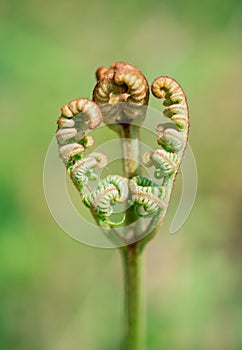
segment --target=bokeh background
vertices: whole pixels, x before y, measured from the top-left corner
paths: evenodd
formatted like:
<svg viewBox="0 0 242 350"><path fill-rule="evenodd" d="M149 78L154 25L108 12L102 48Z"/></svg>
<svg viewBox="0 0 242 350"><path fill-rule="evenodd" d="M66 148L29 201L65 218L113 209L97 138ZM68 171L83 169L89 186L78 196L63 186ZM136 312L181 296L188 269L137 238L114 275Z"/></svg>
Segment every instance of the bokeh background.
<svg viewBox="0 0 242 350"><path fill-rule="evenodd" d="M175 235L169 235L169 221L177 204L179 191L175 191L166 223L158 235L149 245L146 252L147 318L147 341L149 350L169 349L190 350L242 350L241 250L242 246L242 184L241 180L242 122L241 116L242 104L242 4L240 0L168 1L97 1L1 0L0 5L0 88L1 115L0 234L0 350L80 350L118 350L122 332L122 272L119 254L114 250L103 250L82 245L64 234L51 217L45 201L42 184L43 163L48 146L55 132L59 106L76 97L90 97L95 81L94 72L98 66L122 60L135 65L142 70L150 82L159 75L170 75L180 82L187 94L190 108L191 126L190 142L196 158L199 178L197 198L192 212L183 228ZM151 107L160 108L160 102L151 98Z"/></svg>

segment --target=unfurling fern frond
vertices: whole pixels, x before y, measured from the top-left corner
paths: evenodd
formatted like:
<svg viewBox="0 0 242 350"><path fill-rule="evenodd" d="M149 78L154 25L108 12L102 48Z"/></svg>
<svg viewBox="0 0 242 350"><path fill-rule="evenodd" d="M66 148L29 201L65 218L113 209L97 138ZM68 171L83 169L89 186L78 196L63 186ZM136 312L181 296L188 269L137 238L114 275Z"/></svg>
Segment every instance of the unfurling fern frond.
<svg viewBox="0 0 242 350"><path fill-rule="evenodd" d="M88 183L89 176L93 174L89 171L95 167L97 166L97 161L92 157L86 157L88 158L81 159L76 161L73 166L69 167L69 171L72 179L79 189L82 189L84 185Z"/></svg>
<svg viewBox="0 0 242 350"><path fill-rule="evenodd" d="M166 107L163 113L166 117L170 118L175 124L175 128L168 127L158 124L156 128L158 132L157 142L163 149L157 149L152 152L145 152L142 159L144 166L149 167L153 166L156 168L154 174L157 179L169 180L169 186L172 186L173 182L178 170L186 145L189 128L188 107L185 94L179 84L174 79L164 76L162 76L155 79L152 84L151 89L154 96L160 99L164 99L163 105Z"/></svg>
<svg viewBox="0 0 242 350"><path fill-rule="evenodd" d="M152 94L159 99L164 99L163 105L165 106L163 114L174 123L174 126L157 124L157 142L160 148L144 153L142 161L146 167L154 167L154 177L161 180L160 185L145 176L138 176L141 168L137 165L139 159L139 151L138 147L139 127L142 123L146 115L149 98L149 88L147 80L141 71L132 65L122 62L114 62L109 69L101 65L96 72L97 82L93 91L93 101L81 98L72 101L61 108L61 114L57 122L58 126L56 136L59 148L59 154L66 166L72 180L81 194L83 203L90 208L95 219L112 226L132 223L137 216L148 217L158 215L159 220L164 216L170 197L173 185L186 145L189 128L188 107L185 95L181 87L174 79L167 77L159 77L154 80L151 87ZM107 159L104 154L96 152L85 155L85 151L93 146L94 142L93 137L87 134L88 129L93 130L101 124L102 120L112 129L118 133L122 140L124 164L124 168L127 178L117 175L109 175L98 184L94 192L88 184L89 180L96 180L98 175L94 172L99 168L104 168L107 164ZM110 217L113 213L115 203L124 203L129 203L135 208L127 208L121 221L113 222Z"/></svg>
<svg viewBox="0 0 242 350"><path fill-rule="evenodd" d="M80 113L84 113L83 114L87 119L88 124L87 124L86 128L93 129L97 128L100 124L102 120L102 117L101 112L98 106L95 102L92 101L87 99L79 98L80 99L73 100L67 105L66 105L61 108L62 116L62 117L71 118Z"/></svg>
<svg viewBox="0 0 242 350"><path fill-rule="evenodd" d="M180 85L173 79L166 76L162 76L155 79L152 84L151 89L153 95L159 99L165 98L164 105L166 108L163 112L165 116L169 117L177 126L181 130L187 131L189 126L188 113L188 107L185 94Z"/></svg>
<svg viewBox="0 0 242 350"><path fill-rule="evenodd" d="M101 153L93 152L95 153L90 154L88 157L75 160L74 160L73 164L69 164L68 171L74 183L80 192L82 193L82 192L84 185L87 185L89 179L90 180L96 180L97 176L94 171L94 168L100 168L105 167L107 163L107 159L106 156Z"/></svg>
<svg viewBox="0 0 242 350"><path fill-rule="evenodd" d="M102 116L100 108L93 101L86 99L78 99L72 101L67 105L63 106L61 109L61 115L57 121L58 127L56 134L57 141L59 146L59 153L61 157L65 164L67 164L70 158L82 153L86 148L90 148L94 142L93 138L89 135L85 135L87 128L92 130L99 126L102 121Z"/></svg>
<svg viewBox="0 0 242 350"><path fill-rule="evenodd" d="M132 196L132 200L131 202L135 207L136 211L139 216L145 217L149 217L164 209L166 206L162 199L165 197L165 189L146 177L138 176L131 179L129 185Z"/></svg>
<svg viewBox="0 0 242 350"><path fill-rule="evenodd" d="M118 202L122 202L126 200L128 197L128 192L129 194L128 187L128 182L127 178L121 176L115 175L108 175L103 181L102 183L105 184L113 184L118 189L119 193L119 197L117 200Z"/></svg>
<svg viewBox="0 0 242 350"><path fill-rule="evenodd" d="M163 178L163 177L172 175L176 170L178 166L178 157L176 153L172 153L168 152L163 149L157 149L152 152L148 152L144 153L142 161L143 161L143 164L147 167L154 165L156 169L155 172L155 177L158 179Z"/></svg>
<svg viewBox="0 0 242 350"><path fill-rule="evenodd" d="M178 164L178 158L176 154L168 152L163 149L156 149L151 155L151 159L152 159L157 172L158 173L162 176L168 176L174 173L177 168Z"/></svg>
<svg viewBox="0 0 242 350"><path fill-rule="evenodd" d="M177 153L182 149L185 142L184 137L181 132L175 129L171 128L164 128L160 123L158 126L157 124L157 129L158 133L157 142L162 148L168 152L172 152Z"/></svg>
<svg viewBox="0 0 242 350"><path fill-rule="evenodd" d="M113 205L117 202L123 202L127 200L129 191L128 188L128 179L121 176L115 175L110 175L105 178L99 185L95 191L83 197L83 203L88 207L99 217L101 221L112 226L116 226L121 224L124 220L126 216L123 216L122 220L118 222L112 222L109 218L113 213Z"/></svg>
<svg viewBox="0 0 242 350"><path fill-rule="evenodd" d="M120 102L129 102L144 105L148 104L149 94L149 90L148 83L142 72L135 67L129 64L122 62L116 62L111 65L111 68L99 67L96 74L98 81L94 89L93 96L94 101L99 104L107 103Z"/></svg>
<svg viewBox="0 0 242 350"><path fill-rule="evenodd" d="M142 72L132 65L122 62L114 62L110 68L102 67L98 68L96 75L98 80L93 92L93 100L101 107L105 123L113 130L118 131L120 125L115 125L118 124L127 123L127 121L134 120L138 123L142 122L144 118L145 110L142 106L147 105L149 98L149 88L148 83ZM118 103L120 102L126 102L124 103Z"/></svg>

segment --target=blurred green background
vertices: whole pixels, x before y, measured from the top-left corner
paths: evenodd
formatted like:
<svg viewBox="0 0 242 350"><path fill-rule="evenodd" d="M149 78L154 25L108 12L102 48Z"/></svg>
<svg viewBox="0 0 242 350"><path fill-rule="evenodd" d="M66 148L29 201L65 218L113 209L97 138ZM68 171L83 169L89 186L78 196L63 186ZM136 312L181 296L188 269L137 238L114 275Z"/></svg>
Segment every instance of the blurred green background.
<svg viewBox="0 0 242 350"><path fill-rule="evenodd" d="M1 0L0 5L0 99L1 105L0 244L0 350L80 350L117 350L122 333L122 271L118 251L96 249L81 244L71 239L56 225L46 205L42 184L43 163L48 146L54 134L60 106L77 97L90 97L95 81L94 72L98 66L121 60L127 61L141 69L150 82L159 75L170 75L180 82L187 94L190 108L191 126L190 142L196 158L199 178L197 198L192 212L183 228L174 236L168 234L172 208L163 229L147 248L147 341L149 350L169 349L188 350L242 350L242 290L241 286L242 206L241 158L242 144L241 130L242 90L242 2L238 0L172 1L94 1ZM151 107L160 108L160 102L151 99ZM175 207L179 198L177 192L170 206Z"/></svg>

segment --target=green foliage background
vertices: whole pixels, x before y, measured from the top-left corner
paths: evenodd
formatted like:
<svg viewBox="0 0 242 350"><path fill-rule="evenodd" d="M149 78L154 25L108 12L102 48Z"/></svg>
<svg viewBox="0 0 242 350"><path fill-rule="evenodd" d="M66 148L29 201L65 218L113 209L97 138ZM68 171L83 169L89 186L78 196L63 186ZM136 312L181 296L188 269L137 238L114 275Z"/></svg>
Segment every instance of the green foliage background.
<svg viewBox="0 0 242 350"><path fill-rule="evenodd" d="M142 70L150 82L158 75L170 75L180 82L187 94L190 108L191 126L190 142L197 161L199 179L197 199L192 212L184 227L174 237L168 234L169 220L147 249L148 349L211 350L242 350L241 250L242 246L242 224L241 213L242 201L241 162L242 140L241 134L242 86L242 2L238 0L172 1L94 1L2 0L0 4L0 101L1 105L0 244L0 350L80 350L117 350L122 332L122 272L117 251L91 248L74 241L64 234L51 217L45 201L42 185L43 164L47 148L55 132L59 106L76 97L90 97L95 82L94 71L99 65L107 65L116 60L123 60L135 65ZM151 106L158 109L161 103L152 99ZM173 207L177 199L174 195Z"/></svg>

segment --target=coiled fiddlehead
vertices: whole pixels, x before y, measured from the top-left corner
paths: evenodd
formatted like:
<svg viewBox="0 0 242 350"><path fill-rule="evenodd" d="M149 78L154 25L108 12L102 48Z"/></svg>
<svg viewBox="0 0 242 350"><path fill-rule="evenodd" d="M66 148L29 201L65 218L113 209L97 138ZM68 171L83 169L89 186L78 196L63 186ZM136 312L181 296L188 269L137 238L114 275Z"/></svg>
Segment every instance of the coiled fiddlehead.
<svg viewBox="0 0 242 350"><path fill-rule="evenodd" d="M116 226L122 224L125 219L125 214L120 222L112 222L109 218L113 213L113 205L117 202L121 203L125 201L128 197L129 190L128 189L128 180L121 176L113 175L108 176L100 183L95 191L83 197L83 203L92 210L97 217L103 222L107 224L112 226Z"/></svg>
<svg viewBox="0 0 242 350"><path fill-rule="evenodd" d="M155 178L164 178L168 177L174 179L179 167L182 157L186 145L189 127L188 108L185 95L181 87L174 79L167 77L157 77L152 84L151 89L154 96L160 99L165 98L163 105L166 107L163 114L174 122L176 128L170 128L172 127L165 128L160 124L157 125L157 129L158 133L157 142L163 149L157 149L152 152L146 152L143 156L143 164L148 167L154 165L156 169L155 174Z"/></svg>
<svg viewBox="0 0 242 350"><path fill-rule="evenodd" d="M180 85L173 79L166 76L162 77L162 76L155 79L152 84L151 90L154 96L159 99L165 99L163 104L166 108L163 112L165 116L171 119L176 125L181 132L187 133L189 128L188 111L188 107L185 94Z"/></svg>
<svg viewBox="0 0 242 350"><path fill-rule="evenodd" d="M122 62L116 62L112 64L110 69L103 67L99 67L96 74L98 81L94 89L93 96L94 101L99 104L103 103L122 102L130 102L143 105L147 105L149 98L149 90L148 83L142 72L135 67L129 64Z"/></svg>
<svg viewBox="0 0 242 350"><path fill-rule="evenodd" d="M102 109L105 121L108 125L117 123L128 123L126 122L134 119L142 121L144 112L142 114L139 107L148 104L149 96L149 89L147 81L142 72L132 65L121 62L114 62L109 69L102 66L97 70L96 74L98 81L93 92L93 99L97 104L102 105ZM119 102L127 102L124 104L119 104Z"/></svg>
<svg viewBox="0 0 242 350"><path fill-rule="evenodd" d="M168 152L163 149L156 149L155 151L151 152L146 152L143 156L143 164L147 167L149 167L153 165L156 167L155 173L155 177L158 179L163 178L163 177L172 175L176 170L178 165L178 158L176 153L174 153Z"/></svg>
<svg viewBox="0 0 242 350"><path fill-rule="evenodd" d="M89 135L85 135L87 128L92 130L98 127L102 121L102 116L100 108L93 101L86 99L80 99L75 100L71 101L68 105L64 105L61 109L61 115L57 121L58 127L56 134L57 141L59 145L59 153L61 157L65 164L67 164L70 158L77 156L78 154L82 154L86 148L88 148L92 146L94 142L93 138Z"/></svg>
<svg viewBox="0 0 242 350"><path fill-rule="evenodd" d="M132 200L131 202L135 207L136 212L138 216L147 217L153 216L155 214L159 211L163 210L166 206L162 199L165 197L165 192L164 194L165 189L151 180L142 176L138 176L131 179L129 185L132 196Z"/></svg>
<svg viewBox="0 0 242 350"><path fill-rule="evenodd" d="M162 221L165 216L166 210L170 199L173 186L184 152L186 146L189 128L188 109L185 95L181 87L174 79L167 77L157 77L152 84L151 89L154 96L160 99L164 98L164 103L165 109L163 113L166 117L170 118L174 125L174 127L170 126L157 125L156 130L158 131L157 142L161 149L157 149L144 153L142 159L143 164L147 167L155 167L154 176L162 181L162 188L165 190L162 199L166 204L164 208L160 213L158 221L155 220L157 226Z"/></svg>
<svg viewBox="0 0 242 350"><path fill-rule="evenodd" d="M78 189L82 194L84 186L88 184L88 180L96 180L98 176L94 173L93 169L95 168L99 168L103 167L107 164L107 160L106 156L101 153L96 153L94 152L89 156L85 158L76 160L68 167L68 171L74 183Z"/></svg>
<svg viewBox="0 0 242 350"><path fill-rule="evenodd" d="M168 77L159 77L153 81L151 88L153 95L160 99L164 98L164 115L173 122L174 127L157 125L157 148L143 155L143 164L148 167L155 167L155 177L160 180L159 184L146 177L140 175L142 170L139 163L140 158L139 129L146 115L146 108L149 98L149 87L147 81L142 72L133 66L122 62L115 62L109 68L102 66L96 72L97 82L93 92L93 101L82 99L72 101L61 109L61 115L58 121L57 139L59 147L59 154L66 165L71 178L81 194L84 205L88 207L97 223L112 242L119 245L123 258L125 269L127 316L127 339L124 344L124 349L141 349L140 320L139 267L140 255L145 245L155 234L165 215L176 175L186 146L189 125L188 118L188 109L184 92L180 86L175 80ZM103 167L108 163L104 154L94 152L84 156L84 152L93 145L94 141L90 135L86 135L87 128L92 130L99 126L103 117L105 124L118 133L121 139L123 167L125 177L117 175L110 175L98 183L96 189L92 191L87 181L96 179L95 168ZM115 203L126 203L122 206L124 213L122 219L117 222L112 217ZM123 225L119 229L112 226Z"/></svg>
<svg viewBox="0 0 242 350"><path fill-rule="evenodd" d="M160 124L158 124L156 129L158 132L157 143L164 149L168 152L172 152L177 153L182 149L185 141L184 142L184 137L180 131L172 128L165 128Z"/></svg>
<svg viewBox="0 0 242 350"><path fill-rule="evenodd" d="M151 87L153 95L159 99L164 99L164 115L174 123L174 127L157 125L157 142L160 147L144 154L142 158L143 164L147 167L155 167L154 176L161 181L161 185L143 176L137 176L140 170L137 166L138 156L138 149L139 127L146 114L144 107L148 105L149 97L149 87L146 79L140 70L129 64L122 62L114 62L110 68L102 66L98 68L96 72L97 82L93 91L93 101L81 98L72 101L61 108L61 115L57 121L58 127L56 136L59 147L59 153L66 166L72 180L82 196L83 202L100 222L113 226L119 225L126 221L125 214L120 222L114 222L109 218L113 213L113 206L117 203L129 202L134 208L137 215L141 217L164 216L169 201L172 188L186 145L189 126L188 113L188 108L185 95L181 87L174 79L167 77L159 77L154 80ZM88 181L98 179L94 169L106 167L107 157L101 153L94 152L84 157L84 152L95 144L92 136L87 135L87 129L93 130L99 126L103 119L109 127L118 132L122 140L125 173L127 178L117 175L110 175L100 182L93 192L89 186ZM132 213L132 209L126 209L126 213ZM134 162L129 155L134 155ZM134 222L130 218L127 222Z"/></svg>
<svg viewBox="0 0 242 350"><path fill-rule="evenodd" d="M88 180L96 180L97 176L94 172L94 168L103 167L107 164L106 156L100 153L93 153L87 157L83 157L83 152L92 146L94 142L93 138L89 135L85 135L87 128L92 130L98 127L102 121L102 115L99 107L94 102L87 99L78 99L71 101L68 105L64 105L61 109L61 115L57 121L58 127L56 134L57 141L59 146L59 155L66 165L72 180L79 191L82 195L84 188L84 186L88 184Z"/></svg>
<svg viewBox="0 0 242 350"><path fill-rule="evenodd" d="M83 114L87 119L88 123L86 127L90 129L94 129L99 126L102 120L102 116L100 110L96 104L92 101L87 99L80 98L76 100L72 100L69 104L64 106L61 108L62 116L66 118L71 118L76 115L82 112Z"/></svg>

